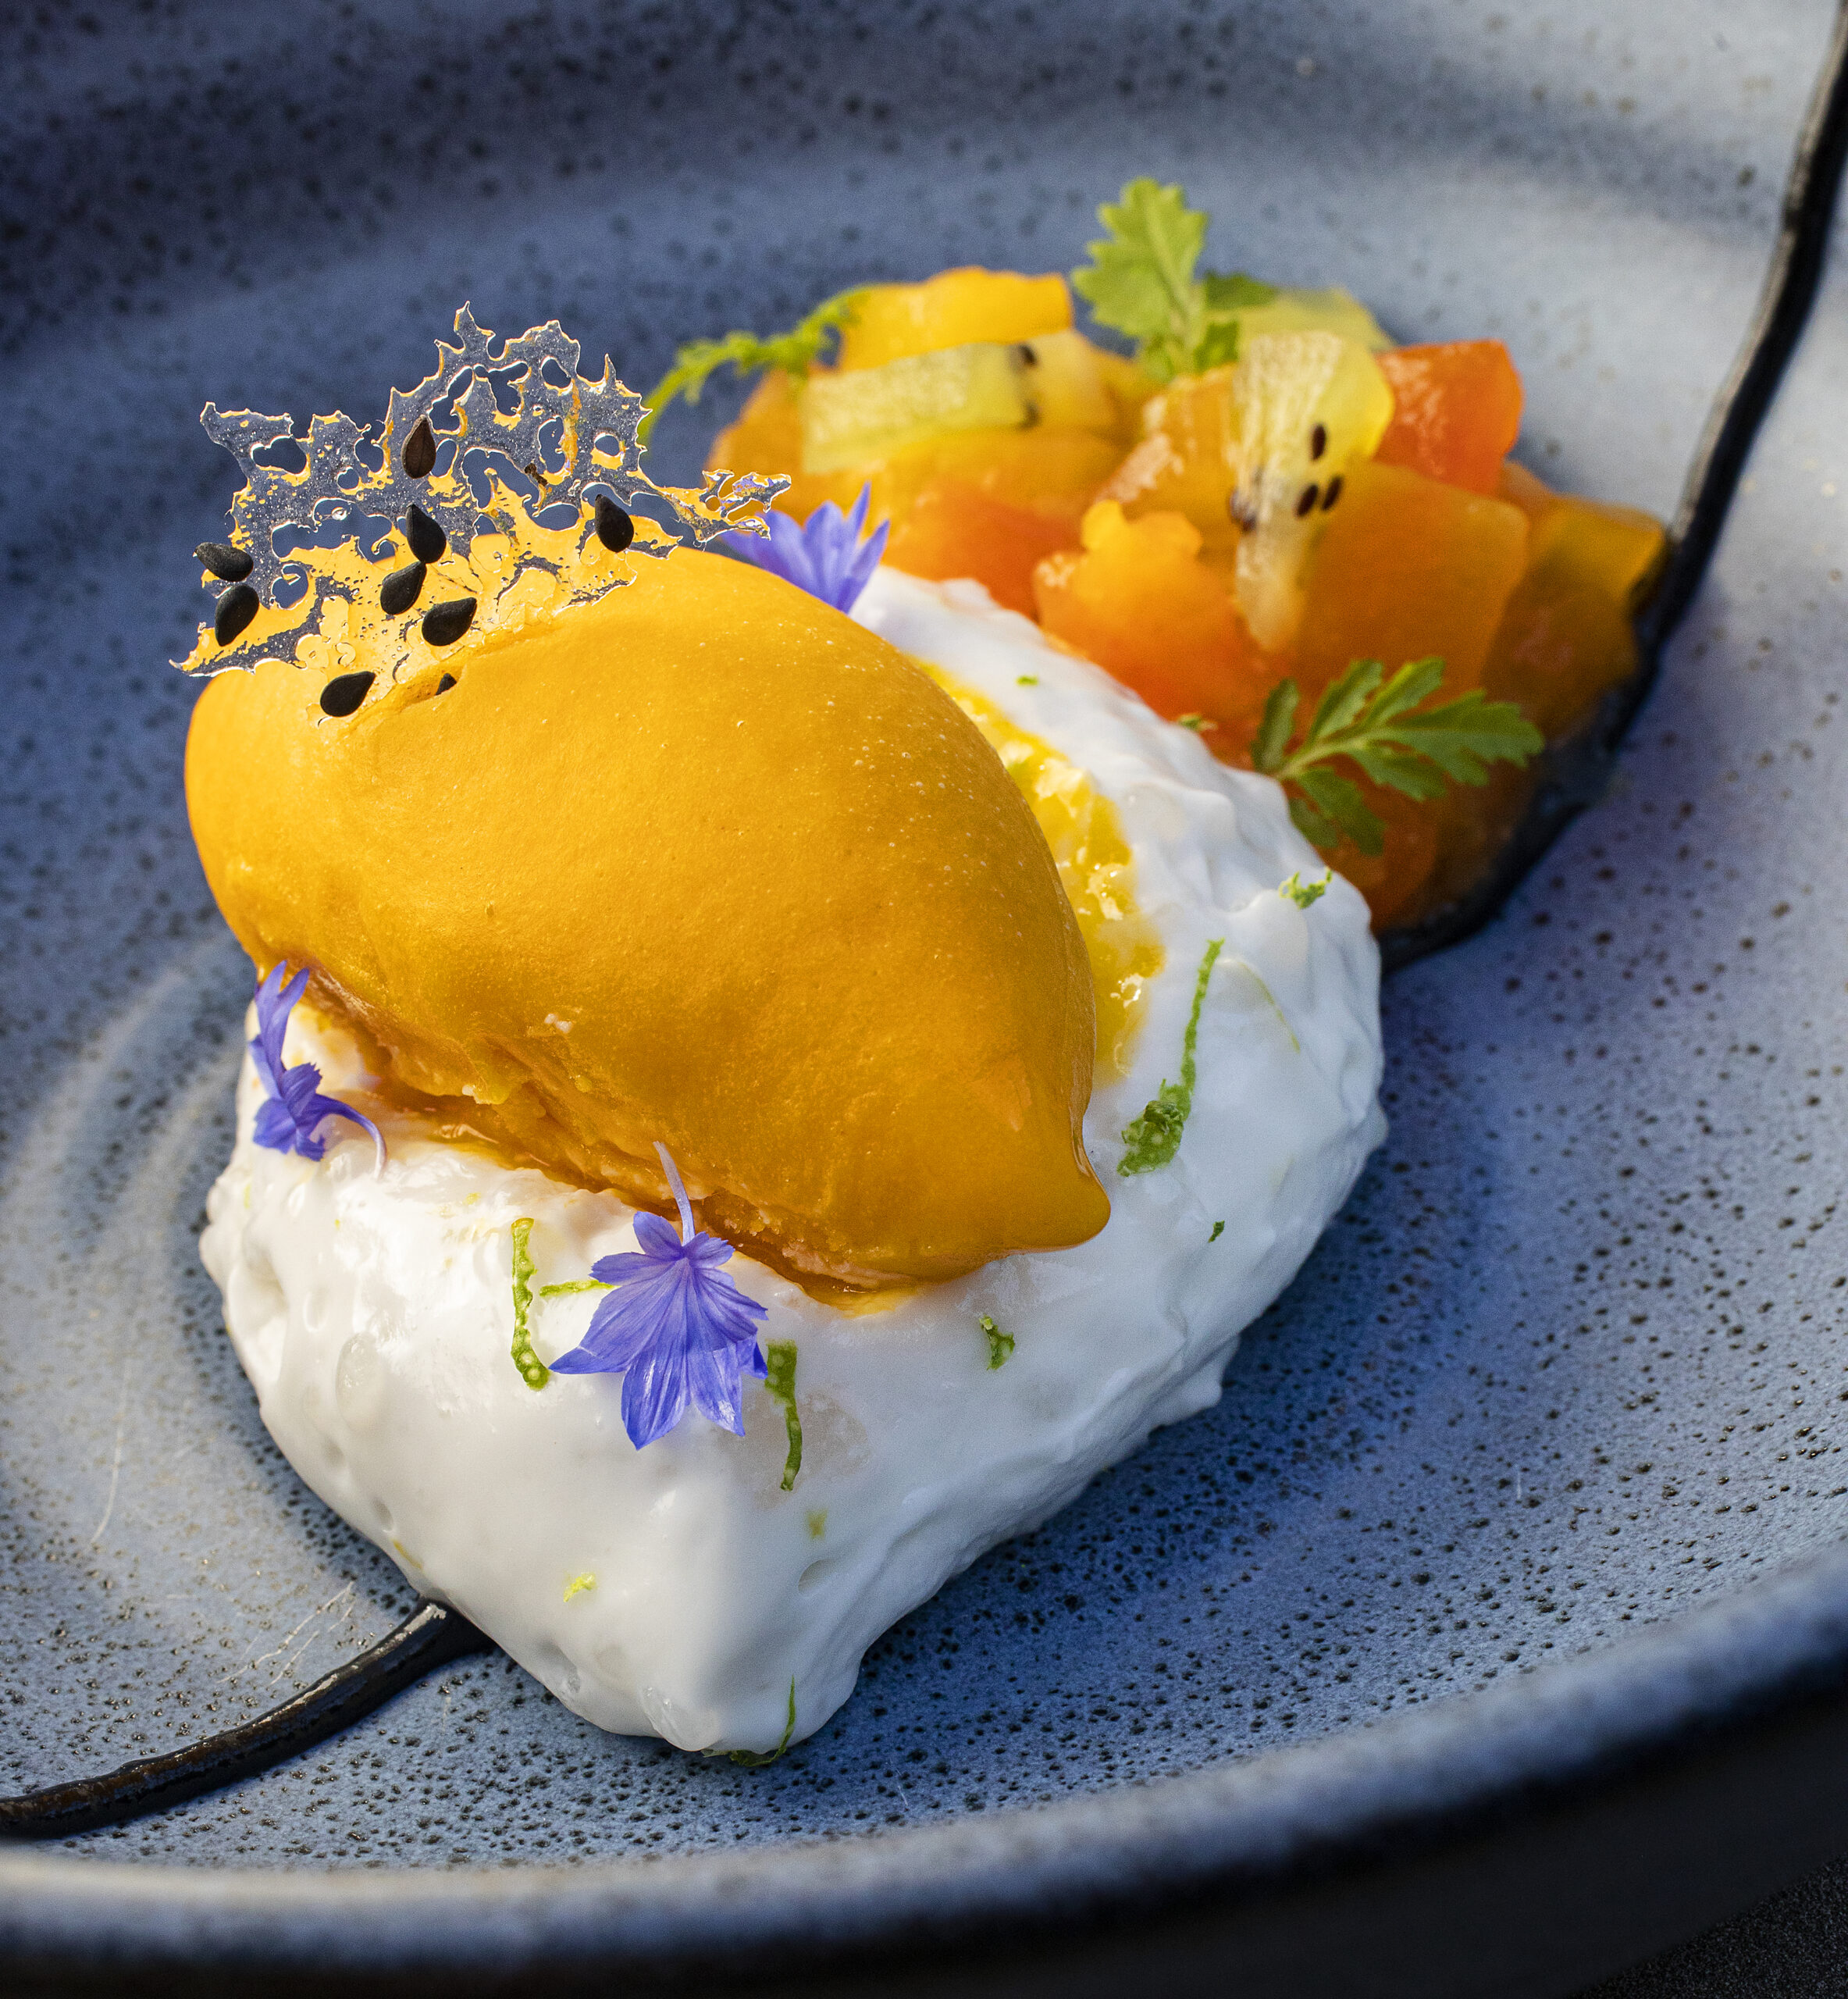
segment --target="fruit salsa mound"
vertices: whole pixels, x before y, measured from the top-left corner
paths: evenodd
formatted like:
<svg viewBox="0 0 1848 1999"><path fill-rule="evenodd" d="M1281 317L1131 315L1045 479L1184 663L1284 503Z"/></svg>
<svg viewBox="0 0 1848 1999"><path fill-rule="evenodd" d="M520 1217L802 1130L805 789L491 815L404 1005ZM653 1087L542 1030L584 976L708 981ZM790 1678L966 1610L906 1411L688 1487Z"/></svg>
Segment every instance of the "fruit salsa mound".
<svg viewBox="0 0 1848 1999"><path fill-rule="evenodd" d="M1099 212L1106 233L1073 277L956 268L917 283L872 285L827 301L788 335L694 342L649 399L657 412L677 394L692 400L719 365L764 372L738 419L713 440L709 467L790 476L779 506L800 520L870 492L870 518L889 522L887 564L928 580L968 579L1134 690L1163 716L1197 729L1221 761L1267 771L1285 782L1299 826L1368 899L1376 929L1411 926L1455 900L1481 873L1528 800L1533 752L1572 734L1638 664L1631 617L1663 559L1663 529L1643 512L1555 493L1510 457L1521 426L1522 383L1504 344L1492 339L1397 347L1367 309L1344 291L1293 290L1198 269L1208 220L1176 189L1139 180ZM1099 326L1134 340L1132 355L1111 351L1073 326L1075 289Z"/></svg>

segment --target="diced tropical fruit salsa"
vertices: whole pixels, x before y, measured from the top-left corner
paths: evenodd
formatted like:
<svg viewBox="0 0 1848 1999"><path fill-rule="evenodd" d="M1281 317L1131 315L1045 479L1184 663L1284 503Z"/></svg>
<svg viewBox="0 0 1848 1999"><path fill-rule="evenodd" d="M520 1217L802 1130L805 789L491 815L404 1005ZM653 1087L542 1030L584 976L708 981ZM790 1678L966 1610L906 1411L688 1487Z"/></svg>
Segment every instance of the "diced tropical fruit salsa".
<svg viewBox="0 0 1848 1999"><path fill-rule="evenodd" d="M791 476L780 505L802 519L828 501L846 508L870 486L871 520L891 522L887 562L929 579L971 579L1202 736L1219 757L1284 779L1299 825L1368 897L1377 929L1412 925L1455 899L1475 878L1526 802L1528 755L1570 732L1636 664L1630 615L1663 556L1663 529L1645 513L1556 494L1508 456L1520 430L1522 382L1499 340L1395 346L1367 309L1344 291L1291 290L1197 270L1207 223L1177 189L1138 180L1098 212L1107 233L1073 277L958 268L917 283L871 286L828 301L790 334L693 343L650 400L693 399L717 365L765 371L737 421L714 438L709 465ZM1134 340L1133 356L1112 352L1074 326L1074 289L1098 323Z"/></svg>

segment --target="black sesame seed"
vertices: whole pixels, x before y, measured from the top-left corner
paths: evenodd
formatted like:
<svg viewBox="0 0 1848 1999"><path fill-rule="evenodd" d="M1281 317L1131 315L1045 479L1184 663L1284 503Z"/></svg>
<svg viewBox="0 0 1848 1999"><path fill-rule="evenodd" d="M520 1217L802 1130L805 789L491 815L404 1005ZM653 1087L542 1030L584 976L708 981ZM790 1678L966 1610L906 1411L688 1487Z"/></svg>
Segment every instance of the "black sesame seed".
<svg viewBox="0 0 1848 1999"><path fill-rule="evenodd" d="M1298 518L1303 518L1313 511L1320 497L1319 487L1312 482L1303 490L1294 509Z"/></svg>
<svg viewBox="0 0 1848 1999"><path fill-rule="evenodd" d="M436 446L427 415L419 420L406 440L402 460L406 476L418 480L427 477L434 467Z"/></svg>
<svg viewBox="0 0 1848 1999"><path fill-rule="evenodd" d="M457 677L452 674L446 672L441 676L436 692L440 695L448 691L458 684Z"/></svg>
<svg viewBox="0 0 1848 1999"><path fill-rule="evenodd" d="M1312 461L1319 461L1326 451L1327 443L1327 432L1325 426L1319 422L1312 430L1310 442L1310 456Z"/></svg>
<svg viewBox="0 0 1848 1999"><path fill-rule="evenodd" d="M1322 501L1322 509L1325 511L1333 508L1340 497L1343 489L1344 481L1341 475L1337 474L1329 483Z"/></svg>
<svg viewBox="0 0 1848 1999"><path fill-rule="evenodd" d="M437 522L416 504L411 504L403 526L411 554L420 562L428 564L440 560L447 550L447 536Z"/></svg>
<svg viewBox="0 0 1848 1999"><path fill-rule="evenodd" d="M598 497L595 517L596 532L601 543L612 552L620 553L629 547L634 540L634 523L630 515L607 494Z"/></svg>
<svg viewBox="0 0 1848 1999"><path fill-rule="evenodd" d="M427 574L426 565L419 560L391 572L381 586L379 600L382 608L389 615L395 616L408 611L415 604L422 590Z"/></svg>
<svg viewBox="0 0 1848 1999"><path fill-rule="evenodd" d="M322 690L319 704L325 714L341 719L354 713L363 702L376 676L371 672L360 671L339 675L328 682Z"/></svg>
<svg viewBox="0 0 1848 1999"><path fill-rule="evenodd" d="M226 590L218 600L214 621L215 641L221 647L230 644L248 626L262 606L257 592L246 583L238 582Z"/></svg>
<svg viewBox="0 0 1848 1999"><path fill-rule="evenodd" d="M448 645L460 639L470 626L478 601L472 596L439 603L426 613L421 628L423 638L431 646Z"/></svg>
<svg viewBox="0 0 1848 1999"><path fill-rule="evenodd" d="M247 551L227 544L204 542L194 551L195 559L212 575L226 582L240 583L251 574L254 565L251 556Z"/></svg>

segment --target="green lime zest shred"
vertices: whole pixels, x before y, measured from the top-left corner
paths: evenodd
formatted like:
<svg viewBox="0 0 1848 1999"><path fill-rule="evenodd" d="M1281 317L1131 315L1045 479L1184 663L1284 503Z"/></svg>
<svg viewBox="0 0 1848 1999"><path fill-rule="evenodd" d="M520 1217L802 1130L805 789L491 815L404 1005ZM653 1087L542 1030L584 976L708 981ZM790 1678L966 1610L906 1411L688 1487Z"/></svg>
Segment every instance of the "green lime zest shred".
<svg viewBox="0 0 1848 1999"><path fill-rule="evenodd" d="M787 1719L783 1733L775 1748L768 1751L735 1751L729 1753L729 1761L746 1769L764 1769L779 1759L789 1746L796 1724L796 1682L792 1675L789 1686ZM793 1356L794 1346L786 1344L788 1351Z"/></svg>
<svg viewBox="0 0 1848 1999"><path fill-rule="evenodd" d="M549 1370L537 1356L532 1345L529 1320L533 1299L532 1281L537 1270L530 1253L529 1240L535 1220L524 1217L512 1222L512 1297L514 1327L511 1352L514 1363L529 1388L536 1391L546 1386L550 1377Z"/></svg>
<svg viewBox="0 0 1848 1999"><path fill-rule="evenodd" d="M1002 1329L992 1316L985 1313L980 1315L978 1324L986 1338L988 1354L987 1366L990 1371L999 1370L1013 1354L1017 1343L1014 1336Z"/></svg>
<svg viewBox="0 0 1848 1999"><path fill-rule="evenodd" d="M537 1295L542 1301L563 1295L604 1290L614 1288L592 1277L546 1285L541 1288Z"/></svg>
<svg viewBox="0 0 1848 1999"><path fill-rule="evenodd" d="M773 1342L765 1349L767 1367L764 1384L767 1392L783 1407L788 1441L788 1448L780 1488L785 1491L792 1490L800 1470L803 1456L803 1432L795 1391L799 1348L794 1342Z"/></svg>
<svg viewBox="0 0 1848 1999"><path fill-rule="evenodd" d="M1225 1228L1225 1222L1222 1220L1215 1222L1209 1238L1209 1245L1220 1238Z"/></svg>
<svg viewBox="0 0 1848 1999"><path fill-rule="evenodd" d="M1330 866L1320 878L1305 884L1301 879L1300 871L1295 871L1280 885L1278 892L1280 896L1293 902L1300 909L1306 910L1326 893L1332 880L1333 869Z"/></svg>
<svg viewBox="0 0 1848 1999"><path fill-rule="evenodd" d="M1211 975L1225 941L1220 938L1209 942L1198 971L1190 1015L1184 1039L1180 1083L1163 1081L1157 1095L1120 1135L1127 1149L1118 1165L1117 1172L1125 1177L1153 1171L1170 1163L1176 1155L1191 1109L1197 1076L1195 1055L1199 1018Z"/></svg>

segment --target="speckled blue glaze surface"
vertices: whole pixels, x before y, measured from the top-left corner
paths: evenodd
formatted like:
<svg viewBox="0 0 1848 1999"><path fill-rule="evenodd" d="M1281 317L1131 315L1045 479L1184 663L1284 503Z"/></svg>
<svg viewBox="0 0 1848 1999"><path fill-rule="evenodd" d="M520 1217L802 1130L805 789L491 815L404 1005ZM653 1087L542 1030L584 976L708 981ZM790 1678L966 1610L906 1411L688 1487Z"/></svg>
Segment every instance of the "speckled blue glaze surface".
<svg viewBox="0 0 1848 1999"><path fill-rule="evenodd" d="M410 1607L397 1573L302 1488L263 1434L194 1250L205 1191L224 1156L247 970L208 902L184 825L180 761L193 686L168 668L201 612L189 549L220 527L232 470L196 427L200 404L371 415L420 374L461 300L503 331L551 316L643 386L688 334L785 322L824 291L963 261L1069 268L1098 203L1134 172L1178 178L1212 214L1215 262L1358 291L1404 337L1501 337L1528 383L1523 455L1554 483L1665 511L1756 296L1793 135L1829 27L1828 5L1444 5L719 7L252 7L12 19L5 208L5 679L12 750L0 782L0 1236L9 1245L0 1422L0 1784L19 1789L149 1754L269 1705L379 1635ZM1720 550L1608 801L1579 821L1487 934L1393 981L1386 1000L1391 1137L1299 1281L1246 1339L1219 1408L1161 1435L1040 1532L988 1556L874 1648L854 1700L814 1739L761 1773L596 1732L498 1655L449 1669L346 1736L253 1784L61 1850L95 1862L286 1869L464 1869L718 1851L1012 1813L1359 1732L1405 1709L1513 1683L1766 1578L1848 1530L1847 933L1831 865L1843 834L1848 285L1838 259ZM664 422L657 454L683 474L724 404Z"/></svg>

